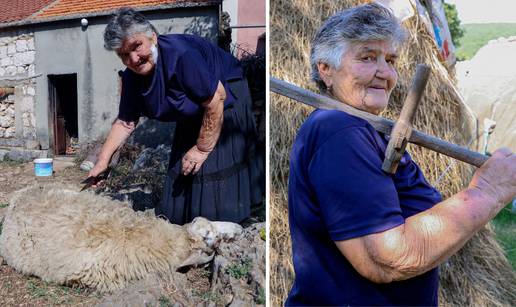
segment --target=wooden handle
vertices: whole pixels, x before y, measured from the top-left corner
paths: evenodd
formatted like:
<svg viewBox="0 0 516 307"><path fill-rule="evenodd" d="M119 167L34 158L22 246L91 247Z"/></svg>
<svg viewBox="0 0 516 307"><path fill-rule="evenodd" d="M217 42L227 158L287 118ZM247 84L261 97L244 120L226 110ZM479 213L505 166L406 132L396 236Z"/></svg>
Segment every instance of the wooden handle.
<svg viewBox="0 0 516 307"><path fill-rule="evenodd" d="M489 157L480 153L472 151L466 148L426 134L417 130L413 130L412 134L409 140L412 143L426 148L431 150L445 155L477 167L481 167L489 158Z"/></svg>
<svg viewBox="0 0 516 307"><path fill-rule="evenodd" d="M430 69L427 65L421 64L416 65L416 71L410 88L402 108L399 118L394 127L385 153L385 157L381 169L390 174L394 174L405 151L407 143L412 133L412 124L428 80L430 75Z"/></svg>
<svg viewBox="0 0 516 307"><path fill-rule="evenodd" d="M390 120L365 112L355 109L343 103L299 87L276 78L270 76L270 91L287 97L313 107L323 109L335 109L340 110L361 118L369 122L377 131L390 135L394 123ZM426 134L420 131L413 129L410 137L409 142L423 147L478 167L482 166L488 157L479 153Z"/></svg>
<svg viewBox="0 0 516 307"><path fill-rule="evenodd" d="M430 75L431 70L427 65L421 64L416 65L416 71L410 88L400 113L399 119L411 124L415 116L417 109Z"/></svg>

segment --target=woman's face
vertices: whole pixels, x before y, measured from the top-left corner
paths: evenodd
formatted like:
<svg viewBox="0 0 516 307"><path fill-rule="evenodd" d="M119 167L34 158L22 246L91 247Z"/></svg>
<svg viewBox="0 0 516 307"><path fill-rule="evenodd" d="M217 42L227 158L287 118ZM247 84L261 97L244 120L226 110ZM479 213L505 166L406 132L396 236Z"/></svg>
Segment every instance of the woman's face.
<svg viewBox="0 0 516 307"><path fill-rule="evenodd" d="M119 49L115 50L125 66L137 74L144 75L149 75L153 71L155 64L152 54L151 47L156 44L157 40L155 32L150 39L145 33L137 33L122 41L122 45Z"/></svg>
<svg viewBox="0 0 516 307"><path fill-rule="evenodd" d="M318 67L320 75L334 97L358 109L374 114L378 114L387 107L388 101L391 93L397 81L397 73L394 66L397 56L396 50L390 42L382 41L371 41L367 42L351 45L342 57L340 67L334 69L325 63L319 63Z"/></svg>

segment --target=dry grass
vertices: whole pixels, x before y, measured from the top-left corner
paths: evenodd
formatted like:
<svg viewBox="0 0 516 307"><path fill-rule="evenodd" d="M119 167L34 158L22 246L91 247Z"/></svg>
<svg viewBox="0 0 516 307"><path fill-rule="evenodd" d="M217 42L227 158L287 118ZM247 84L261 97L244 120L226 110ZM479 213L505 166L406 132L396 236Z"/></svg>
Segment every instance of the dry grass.
<svg viewBox="0 0 516 307"><path fill-rule="evenodd" d="M409 42L401 53L398 67L399 77L398 85L393 93L389 109L381 115L391 118L397 117L417 63L425 63L432 68L432 73L416 118L416 127L425 132L464 145L476 139L472 124L453 86L452 75L440 64L432 39L418 19L414 17L406 22L409 33ZM287 208L287 183L289 167L289 152L298 128L312 109L275 94L271 94L270 121L270 136L271 220L270 279L271 283L270 302L272 306L281 306L289 292L294 275L292 266ZM441 267L441 306L507 306L516 301L516 278L491 230L485 229L475 236L464 248ZM349 0L344 1L298 0L275 0L270 3L271 40L271 75L315 91L317 86L309 80L309 46L311 38L324 19L334 12L367 1ZM440 190L445 198L464 188L471 176L472 169L461 163L452 163L451 159L411 145L409 150L424 172L428 180ZM450 169L438 183L438 179L451 163Z"/></svg>

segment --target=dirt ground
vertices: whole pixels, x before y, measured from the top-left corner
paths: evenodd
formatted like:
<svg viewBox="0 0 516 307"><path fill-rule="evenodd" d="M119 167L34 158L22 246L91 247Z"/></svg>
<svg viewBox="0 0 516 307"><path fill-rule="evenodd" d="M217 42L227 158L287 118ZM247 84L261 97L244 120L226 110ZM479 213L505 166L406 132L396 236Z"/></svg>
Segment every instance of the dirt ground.
<svg viewBox="0 0 516 307"><path fill-rule="evenodd" d="M0 306L89 306L96 305L102 296L88 289L72 288L55 285L44 282L38 278L25 276L13 270L2 261L0 265ZM10 196L15 191L30 185L36 184L40 181L53 181L76 185L80 188L80 182L84 179L85 174L75 167L70 159L64 159L66 160L56 161L54 168L56 172L52 178L38 179L34 176L33 163L21 163L9 161L0 162L0 221L2 220L8 205Z"/></svg>
<svg viewBox="0 0 516 307"><path fill-rule="evenodd" d="M114 306L122 304L126 306L172 306L172 302L181 302L176 297L177 287L172 284L161 281L157 284L150 284L146 280L131 289L112 294L101 294L90 289L80 288L72 288L49 283L43 281L37 277L25 276L17 272L6 264L0 256L0 306L93 306L97 305L106 306ZM8 208L10 195L15 191L30 185L37 184L41 181L52 181L75 185L80 189L80 183L87 175L74 165L72 159L54 160L54 176L44 179L34 177L33 163L21 163L9 161L0 161L0 222ZM210 282L207 268L194 268L185 274L182 285L193 290L195 303L202 305L209 303L210 298L207 294Z"/></svg>

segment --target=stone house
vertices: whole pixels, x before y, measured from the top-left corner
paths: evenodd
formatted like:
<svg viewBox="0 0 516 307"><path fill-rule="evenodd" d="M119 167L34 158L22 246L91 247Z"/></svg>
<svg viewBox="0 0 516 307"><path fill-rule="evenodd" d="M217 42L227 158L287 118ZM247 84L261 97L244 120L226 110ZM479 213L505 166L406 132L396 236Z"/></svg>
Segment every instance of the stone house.
<svg viewBox="0 0 516 307"><path fill-rule="evenodd" d="M13 5L12 1L0 0L0 96L0 161L5 157L21 160L66 154L76 144L94 140L106 134L118 112L119 93L121 88L119 73L124 67L115 53L104 50L102 34L111 14L117 9L125 6L134 7L146 15L161 33L186 33L197 34L217 41L222 0L191 1L177 0L25 0L22 5Z"/></svg>

